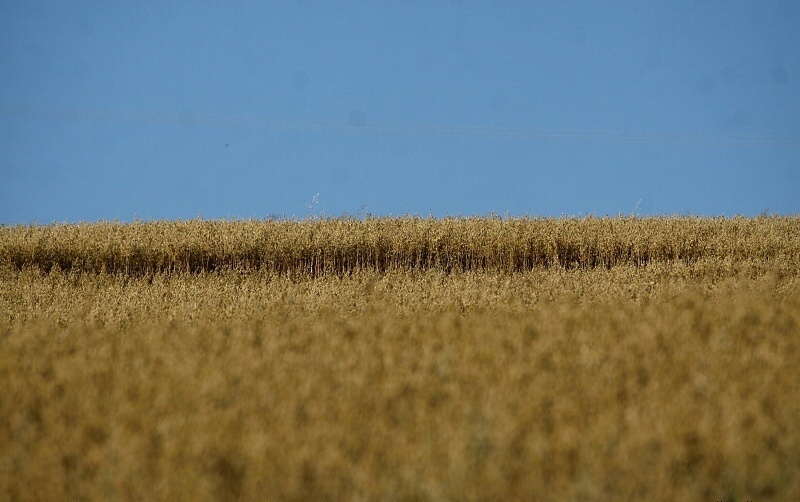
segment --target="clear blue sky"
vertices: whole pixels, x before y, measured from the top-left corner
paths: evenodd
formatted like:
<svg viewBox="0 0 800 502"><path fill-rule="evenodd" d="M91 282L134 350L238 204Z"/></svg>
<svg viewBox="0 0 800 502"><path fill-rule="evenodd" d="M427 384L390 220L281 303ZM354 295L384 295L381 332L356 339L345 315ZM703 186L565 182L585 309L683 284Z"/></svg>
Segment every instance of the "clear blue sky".
<svg viewBox="0 0 800 502"><path fill-rule="evenodd" d="M667 214L721 215L800 212L800 2L793 1L303 1L0 1L0 223L152 219L296 217L351 214L500 215Z"/></svg>

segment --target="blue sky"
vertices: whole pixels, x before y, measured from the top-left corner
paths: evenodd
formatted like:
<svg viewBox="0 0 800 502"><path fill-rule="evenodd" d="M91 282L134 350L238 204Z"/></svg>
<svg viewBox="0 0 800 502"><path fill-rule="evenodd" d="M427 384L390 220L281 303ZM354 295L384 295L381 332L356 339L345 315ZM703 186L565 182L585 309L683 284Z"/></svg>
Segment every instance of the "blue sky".
<svg viewBox="0 0 800 502"><path fill-rule="evenodd" d="M316 1L68 2L3 0L0 4L0 214L1 223L192 218L247 218L361 215L486 215L682 214L721 215L800 212L800 1L753 1Z"/></svg>

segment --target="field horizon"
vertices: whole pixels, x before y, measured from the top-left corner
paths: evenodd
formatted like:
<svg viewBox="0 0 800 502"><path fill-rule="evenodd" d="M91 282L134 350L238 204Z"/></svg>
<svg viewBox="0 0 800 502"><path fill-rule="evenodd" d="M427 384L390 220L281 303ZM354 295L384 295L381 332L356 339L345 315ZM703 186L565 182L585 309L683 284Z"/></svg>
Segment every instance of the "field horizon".
<svg viewBox="0 0 800 502"><path fill-rule="evenodd" d="M794 500L800 494L800 369L800 216L623 218L393 218L230 221L208 220L0 226L0 500L677 500Z"/></svg>
<svg viewBox="0 0 800 502"><path fill-rule="evenodd" d="M167 272L211 272L219 270L269 270L274 272L317 276L358 271L422 270L465 271L485 269L506 272L522 272L538 267L592 268L655 262L693 262L700 259L767 260L784 255L800 257L800 216L724 217L589 217L577 218L462 218L380 217L363 219L249 220L185 220L124 223L108 222L0 227L0 260L15 269L33 267L47 271L54 268L100 273L151 274Z"/></svg>

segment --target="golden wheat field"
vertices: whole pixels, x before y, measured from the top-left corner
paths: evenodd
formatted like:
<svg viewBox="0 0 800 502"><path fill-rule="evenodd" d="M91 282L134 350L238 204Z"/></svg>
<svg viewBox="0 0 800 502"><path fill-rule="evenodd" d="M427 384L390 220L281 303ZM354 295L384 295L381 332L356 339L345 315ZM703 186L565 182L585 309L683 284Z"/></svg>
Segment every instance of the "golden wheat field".
<svg viewBox="0 0 800 502"><path fill-rule="evenodd" d="M800 217L751 218L385 218L284 221L177 221L0 227L0 500L718 500L735 501L800 500Z"/></svg>

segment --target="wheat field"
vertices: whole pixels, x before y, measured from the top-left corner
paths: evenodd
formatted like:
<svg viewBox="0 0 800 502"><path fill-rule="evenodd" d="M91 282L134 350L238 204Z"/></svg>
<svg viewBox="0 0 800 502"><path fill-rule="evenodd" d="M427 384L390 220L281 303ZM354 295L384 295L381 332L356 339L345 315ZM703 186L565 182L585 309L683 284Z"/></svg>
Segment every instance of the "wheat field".
<svg viewBox="0 0 800 502"><path fill-rule="evenodd" d="M751 218L390 218L259 221L175 221L0 227L0 500L787 500L800 500L800 231L800 217Z"/></svg>

